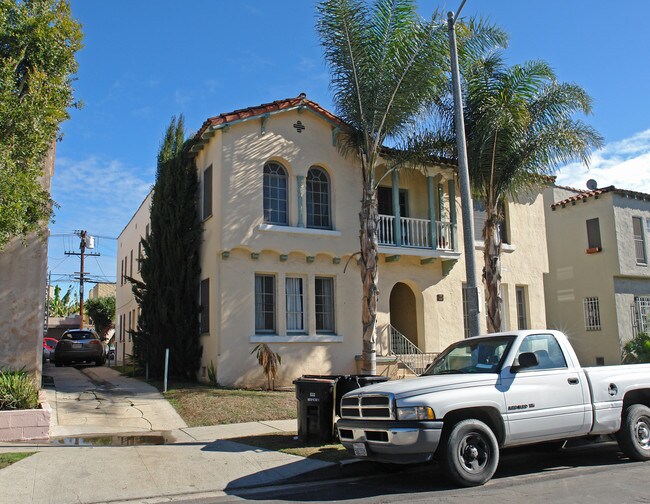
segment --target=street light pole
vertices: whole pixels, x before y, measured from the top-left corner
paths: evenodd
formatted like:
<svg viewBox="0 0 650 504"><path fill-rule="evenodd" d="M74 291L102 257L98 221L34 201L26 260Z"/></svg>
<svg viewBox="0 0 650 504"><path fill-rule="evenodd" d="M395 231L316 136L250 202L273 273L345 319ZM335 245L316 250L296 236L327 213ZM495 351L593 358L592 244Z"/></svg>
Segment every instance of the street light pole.
<svg viewBox="0 0 650 504"><path fill-rule="evenodd" d="M473 206L470 189L467 152L459 67L455 30L455 22L466 1L463 0L456 15L452 12L448 12L448 32L450 47L452 83L453 94L455 126L458 155L458 166L460 190L463 230L463 239L465 254L466 278L466 296L470 336L478 335L480 330L479 307L478 293L474 247L474 233Z"/></svg>

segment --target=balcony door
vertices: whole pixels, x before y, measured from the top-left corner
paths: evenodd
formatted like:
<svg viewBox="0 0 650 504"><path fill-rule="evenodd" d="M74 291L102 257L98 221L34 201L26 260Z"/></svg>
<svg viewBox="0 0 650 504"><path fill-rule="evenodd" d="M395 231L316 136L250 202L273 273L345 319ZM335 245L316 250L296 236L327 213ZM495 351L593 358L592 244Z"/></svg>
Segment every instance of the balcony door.
<svg viewBox="0 0 650 504"><path fill-rule="evenodd" d="M387 215L394 216L393 199L392 187L379 186L378 189L378 213L381 215ZM408 210L408 191L405 189L399 189L399 195L400 215L403 219L409 217Z"/></svg>

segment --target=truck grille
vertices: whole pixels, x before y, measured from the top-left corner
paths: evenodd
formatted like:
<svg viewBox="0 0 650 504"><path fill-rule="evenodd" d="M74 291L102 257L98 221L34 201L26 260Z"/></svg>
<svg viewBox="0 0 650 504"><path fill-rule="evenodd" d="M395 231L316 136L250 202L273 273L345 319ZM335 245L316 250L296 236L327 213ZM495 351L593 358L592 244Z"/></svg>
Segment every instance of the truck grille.
<svg viewBox="0 0 650 504"><path fill-rule="evenodd" d="M393 401L392 396L380 394L366 395L361 394L356 396L348 397L343 398L341 404L341 418L358 419L362 418L371 419L394 419L393 412Z"/></svg>

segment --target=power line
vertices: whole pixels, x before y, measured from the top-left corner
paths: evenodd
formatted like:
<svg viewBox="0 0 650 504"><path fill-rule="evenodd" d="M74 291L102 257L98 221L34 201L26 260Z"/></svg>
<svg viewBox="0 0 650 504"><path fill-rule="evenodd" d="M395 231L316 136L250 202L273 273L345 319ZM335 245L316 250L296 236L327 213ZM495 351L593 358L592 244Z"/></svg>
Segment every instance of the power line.
<svg viewBox="0 0 650 504"><path fill-rule="evenodd" d="M77 232L75 231L76 232L66 233L53 233L48 236L52 237L65 237L78 236ZM100 235L89 233L88 236L92 236L96 238L99 238L113 240L117 240L117 237L112 237Z"/></svg>

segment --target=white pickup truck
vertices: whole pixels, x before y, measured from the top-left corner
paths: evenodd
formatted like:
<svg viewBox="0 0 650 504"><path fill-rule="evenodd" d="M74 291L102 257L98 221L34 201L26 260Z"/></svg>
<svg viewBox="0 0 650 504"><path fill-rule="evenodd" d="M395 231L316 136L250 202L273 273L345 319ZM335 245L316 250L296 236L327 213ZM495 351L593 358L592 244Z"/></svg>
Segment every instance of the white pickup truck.
<svg viewBox="0 0 650 504"><path fill-rule="evenodd" d="M650 364L581 368L574 352L564 333L549 330L502 332L469 338L452 345L442 352L420 377L374 384L345 394L341 401L341 415L337 428L341 443L357 456L381 462L409 463L438 460L448 476L460 486L484 485L493 475L498 465L500 448L551 441L562 443L567 438L615 433L621 449L630 459L650 460Z"/></svg>

